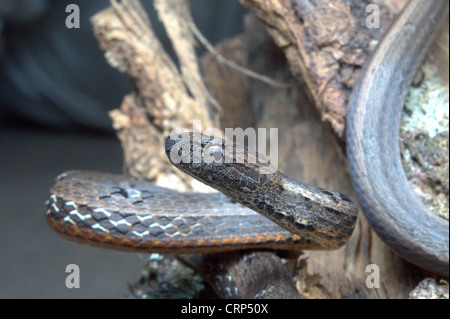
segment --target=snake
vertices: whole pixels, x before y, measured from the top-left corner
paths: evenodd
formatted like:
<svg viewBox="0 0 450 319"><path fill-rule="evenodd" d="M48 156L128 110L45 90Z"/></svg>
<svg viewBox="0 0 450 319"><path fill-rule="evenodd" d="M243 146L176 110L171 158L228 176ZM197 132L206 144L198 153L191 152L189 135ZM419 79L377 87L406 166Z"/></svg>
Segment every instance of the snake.
<svg viewBox="0 0 450 319"><path fill-rule="evenodd" d="M350 173L359 203L372 228L395 252L413 264L447 278L449 274L449 225L447 221L433 214L412 191L402 167L399 141L400 123L401 115L408 89L443 20L448 15L448 0L423 1L419 0L412 0L407 5L387 34L381 41L353 92L349 104L347 120L347 151Z"/></svg>
<svg viewBox="0 0 450 319"><path fill-rule="evenodd" d="M343 246L352 234L358 214L358 205L349 196L296 181L277 171L271 174L261 174L261 164L246 160L255 155L245 147L238 147L231 141L189 133L189 137L169 136L166 141L166 152L173 165L197 179L219 190L224 194L184 193L160 187L152 183L114 174L86 171L69 171L59 175L50 190L50 195L45 205L45 214L48 224L63 237L85 244L119 250L170 253L223 253L245 249L262 250L337 249ZM445 9L444 1L413 1L409 3L374 53L361 80L354 90L349 106L347 138L347 149L351 176L361 205L372 226L393 249L410 261L426 269L448 276L448 225L432 216L416 198L407 186L399 163L398 140L399 111L414 71L423 57ZM173 161L174 149L181 158L186 150L193 158L206 152L221 163L200 161ZM244 152L244 161L237 162L225 151L230 148ZM373 74L374 69L390 79L386 81ZM374 109L376 104L387 106L381 112ZM403 238L412 237L413 246Z"/></svg>
<svg viewBox="0 0 450 319"><path fill-rule="evenodd" d="M46 218L51 227L67 238L91 245L122 250L171 253L203 253L222 252L245 249L276 249L287 250L310 249L337 249L345 244L353 232L358 214L358 206L349 196L292 180L278 171L271 174L260 174L261 163L250 161L253 153L248 148L224 139L214 138L198 133L189 133L188 138L169 136L166 141L166 152L171 162L174 153L178 155L184 149L185 154L190 153L190 161L172 162L176 167L209 185L214 186L223 193L218 194L177 192L148 182L113 174L82 171L69 171L58 176L50 192L50 197L46 203ZM232 162L212 163L203 155L212 150L219 151L224 160L229 154L222 149L233 148ZM245 162L237 161L236 154L245 154ZM200 162L196 163L195 158L199 158Z"/></svg>

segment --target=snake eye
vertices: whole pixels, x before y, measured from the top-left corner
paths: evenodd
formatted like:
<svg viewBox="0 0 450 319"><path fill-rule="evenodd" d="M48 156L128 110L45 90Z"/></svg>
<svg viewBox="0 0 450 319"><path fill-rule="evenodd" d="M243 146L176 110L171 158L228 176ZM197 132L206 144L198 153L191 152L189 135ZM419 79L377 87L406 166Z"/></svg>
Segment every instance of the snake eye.
<svg viewBox="0 0 450 319"><path fill-rule="evenodd" d="M204 161L208 163L213 163L218 164L223 162L223 153L222 148L217 145L211 145L205 150L204 155L207 155L204 157Z"/></svg>
<svg viewBox="0 0 450 319"><path fill-rule="evenodd" d="M216 146L214 147L212 147L210 151L211 152L211 156L213 157L215 162L221 162L223 154L222 151L222 149Z"/></svg>

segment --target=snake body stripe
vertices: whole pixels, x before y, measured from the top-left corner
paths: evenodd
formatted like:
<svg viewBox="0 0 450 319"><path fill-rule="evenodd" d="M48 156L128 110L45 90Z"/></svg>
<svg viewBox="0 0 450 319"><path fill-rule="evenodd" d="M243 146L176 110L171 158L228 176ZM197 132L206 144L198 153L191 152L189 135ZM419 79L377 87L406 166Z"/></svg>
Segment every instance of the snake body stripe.
<svg viewBox="0 0 450 319"><path fill-rule="evenodd" d="M50 192L50 197L46 203L46 217L49 225L61 235L71 240L91 245L119 250L173 253L194 253L219 252L243 249L325 249L321 245L309 239L291 233L251 210L238 204L221 194L182 193L166 189L147 182L112 174L81 171L69 171L58 176Z"/></svg>
<svg viewBox="0 0 450 319"><path fill-rule="evenodd" d="M411 190L401 164L399 140L400 120L405 98L412 80L432 41L441 21L448 13L448 0L435 0L431 1L413 0L406 5L404 10L377 48L358 85L355 89L350 102L347 126L347 150L351 175L361 206L371 225L381 238L396 252L409 261L423 268L447 277L449 273L449 223L433 214L424 206Z"/></svg>

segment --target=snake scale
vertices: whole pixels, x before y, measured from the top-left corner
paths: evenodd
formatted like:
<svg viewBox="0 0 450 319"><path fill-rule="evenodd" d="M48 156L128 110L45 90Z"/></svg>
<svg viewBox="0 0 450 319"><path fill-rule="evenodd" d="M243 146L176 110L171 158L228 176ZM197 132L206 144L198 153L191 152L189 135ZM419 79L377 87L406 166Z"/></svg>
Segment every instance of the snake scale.
<svg viewBox="0 0 450 319"><path fill-rule="evenodd" d="M278 172L271 175L258 175L253 164L222 165L174 163L178 168L225 193L230 199L220 194L181 193L159 187L151 183L111 174L77 171L66 172L56 178L45 211L48 224L64 237L83 243L112 249L172 253L193 253L220 252L244 249L333 249L341 247L351 235L357 218L357 206L348 196L300 183ZM347 142L351 175L362 207L373 227L389 245L401 255L415 264L448 277L448 224L431 215L411 192L401 168L398 142L399 118L407 88L437 28L438 22L445 14L447 1L427 1L413 0L406 7L377 49L353 94L349 107ZM180 143L179 137L169 137L166 144L168 156L174 146ZM204 149L215 140L201 138L197 151ZM190 146L194 145L193 139L189 139Z"/></svg>

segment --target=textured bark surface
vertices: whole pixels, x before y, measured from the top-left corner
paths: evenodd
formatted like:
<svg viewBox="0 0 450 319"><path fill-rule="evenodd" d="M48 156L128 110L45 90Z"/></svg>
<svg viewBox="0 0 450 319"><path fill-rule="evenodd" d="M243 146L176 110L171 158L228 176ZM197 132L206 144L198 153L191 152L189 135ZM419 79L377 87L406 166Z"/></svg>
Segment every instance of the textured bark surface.
<svg viewBox="0 0 450 319"><path fill-rule="evenodd" d="M227 58L247 68L293 86L284 89L268 86L220 63L213 55L207 55L198 61L194 54L192 35L188 29L190 18L188 7L183 0L153 1L163 24L175 26L169 33L181 65L179 71L160 45L138 1L124 0L119 4L113 1L111 7L92 18L96 34L109 62L131 78L135 91L125 98L120 108L111 113L115 128L124 148L124 170L127 175L154 181L163 186L178 186L179 191L193 189L192 181L171 167L163 151L163 138L175 127L192 128L194 118L201 121L203 129L217 123L215 114L220 114L220 127L252 127L279 128L279 164L282 172L301 181L354 196L340 139L344 135L346 107L348 97L362 67L401 7L402 2L380 2L382 16L380 29L369 29L364 26L366 1L352 0L321 1L255 0L241 0L263 23L252 16L246 17L244 34L217 45L216 49ZM289 263L299 291L307 298L407 298L410 292L427 274L399 258L371 231L365 218L360 214L357 227L348 245L339 251L321 252L307 251L294 263ZM366 267L371 263L380 267L380 289L369 289L366 285Z"/></svg>
<svg viewBox="0 0 450 319"><path fill-rule="evenodd" d="M330 123L333 129L341 138L344 134L346 109L349 96L359 76L363 65L373 51L385 32L390 26L398 9L391 6L384 1L377 2L380 9L380 28L367 28L365 24L368 14L365 9L371 1L338 0L334 1L308 0L276 0L272 1L258 0L240 0L243 4L249 7L265 24L268 31L276 43L283 51L289 62L292 72L300 81L304 81L310 95L321 114L323 120Z"/></svg>
<svg viewBox="0 0 450 319"><path fill-rule="evenodd" d="M96 35L109 63L129 76L134 86L134 92L125 98L120 109L110 112L125 154L125 163L124 170L126 174L148 180L157 180L165 177L167 173L173 176L179 176L165 157L164 148L164 138L175 128L192 128L194 118L202 122L203 127L212 126L205 97L202 93L203 84L200 77L198 68L193 67L192 56L194 49L191 43L189 51L184 45L179 48L187 58L182 60L184 73L179 71L175 64L170 58L155 35L143 8L138 1L130 0L119 3L112 1L112 6L92 18ZM181 22L173 20L178 16L175 9L166 6L165 1L154 1L162 14L168 10L174 14L165 18L170 19L176 24ZM188 41L185 34L172 34L172 40L178 43ZM185 73L190 73L189 86L184 85L183 77Z"/></svg>

